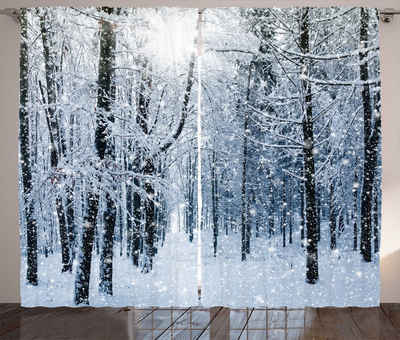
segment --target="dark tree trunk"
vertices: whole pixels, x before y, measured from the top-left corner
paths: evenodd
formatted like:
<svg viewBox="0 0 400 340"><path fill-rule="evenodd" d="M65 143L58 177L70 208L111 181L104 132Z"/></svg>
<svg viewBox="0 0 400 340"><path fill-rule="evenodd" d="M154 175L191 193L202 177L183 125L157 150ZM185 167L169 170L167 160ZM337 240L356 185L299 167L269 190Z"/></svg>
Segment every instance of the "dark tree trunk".
<svg viewBox="0 0 400 340"><path fill-rule="evenodd" d="M357 171L355 171L353 187L352 189L353 193L353 249L355 252L358 248L358 184L358 178Z"/></svg>
<svg viewBox="0 0 400 340"><path fill-rule="evenodd" d="M289 191L287 209L287 217L289 229L289 244L292 244L292 222L293 224L292 218L293 214L292 213L293 200L292 195L292 187L290 181L289 182Z"/></svg>
<svg viewBox="0 0 400 340"><path fill-rule="evenodd" d="M60 159L65 153L65 141L61 136L59 122L57 116L57 85L55 76L57 68L54 43L55 37L49 22L50 20L50 13L48 9L44 9L44 13L40 16L40 25L45 64L45 72L47 96L47 100L43 89L40 82L39 83L44 105L47 101L46 116L51 144L51 166L53 171L57 171ZM71 253L67 228L67 222L62 200L58 192L56 195L56 208L60 233L60 238L62 258L62 272L72 271L72 264ZM59 182L56 174L54 174L53 183Z"/></svg>
<svg viewBox="0 0 400 340"><path fill-rule="evenodd" d="M104 162L106 155L106 151L111 152L112 147L107 145L107 137L109 136L108 121L113 119L108 116L111 110L112 101L115 96L115 89L113 84L114 66L115 34L112 23L104 20L101 23L100 48L97 103L96 118L95 145L97 154L100 160ZM89 286L91 271L91 261L94 238L94 231L97 218L99 199L96 186L88 194L88 215L84 220L82 243L75 284L75 304L89 304ZM103 257L112 262L113 254L113 235L110 239L109 234L114 232L116 209L112 209L113 203L110 196L107 196L107 207L112 207L106 210L105 218L106 226L104 236L108 235L103 241L107 244L103 251ZM106 271L100 273L100 277L104 278L103 286L111 287L107 293L112 290L112 276L107 274L108 266L103 266L99 269ZM112 14L113 9L108 7L104 7L100 10L108 14Z"/></svg>
<svg viewBox="0 0 400 340"><path fill-rule="evenodd" d="M376 165L374 174L377 178L375 180L375 193L374 216L374 251L375 253L379 252L380 248L380 242L379 238L381 229L379 223L379 217L381 213L379 202L380 192L380 186L381 182L378 173L379 169ZM380 148L381 119L380 115L381 109L381 94L380 90L381 84L379 81L378 87L375 91L374 100L375 112L379 115L375 121L375 128L372 145L375 146L375 152L380 155L382 153L377 149Z"/></svg>
<svg viewBox="0 0 400 340"><path fill-rule="evenodd" d="M321 196L320 198L321 193L320 191L318 192L316 192L317 199L316 200L316 214L317 232L317 240L320 241L321 237L320 223L321 219ZM317 184L316 187L317 189Z"/></svg>
<svg viewBox="0 0 400 340"><path fill-rule="evenodd" d="M301 246L304 247L305 235L305 226L304 203L304 184L302 180L299 185L300 187L300 228Z"/></svg>
<svg viewBox="0 0 400 340"><path fill-rule="evenodd" d="M165 243L165 239L166 233L168 226L166 210L167 209L165 200L163 200L163 226L161 236L161 246L163 247ZM178 216L179 220L179 233L181 230L181 222L180 213L180 209L177 211L179 212Z"/></svg>
<svg viewBox="0 0 400 340"><path fill-rule="evenodd" d="M373 185L375 180L378 154L378 149L381 123L380 112L376 112L375 122L373 122L373 114L371 106L371 101L370 86L366 83L362 88L362 98L364 113L364 154L363 183L361 197L361 251L364 261L368 262L372 262L372 217ZM361 8L360 39L360 44L362 48L368 47L368 32L369 16L368 9ZM360 80L364 82L369 81L368 61L368 52L363 52L359 54L360 64Z"/></svg>
<svg viewBox="0 0 400 340"><path fill-rule="evenodd" d="M313 119L312 108L312 94L311 83L302 78L301 85L305 96L304 100L305 110L305 114L303 120L303 130L304 146L303 150L304 156L305 186L305 205L306 217L307 241L306 282L312 284L316 283L319 277L318 268L318 239L316 213L315 190L315 176L314 153ZM309 41L309 21L310 9L306 7L300 11L301 15L300 36L300 47L303 54L310 54ZM310 64L303 64L304 69L303 72L309 73Z"/></svg>
<svg viewBox="0 0 400 340"><path fill-rule="evenodd" d="M285 247L286 247L286 238L287 218L287 207L286 188L286 180L284 177L282 181L283 182L282 193L282 215L281 219L282 229L282 246Z"/></svg>
<svg viewBox="0 0 400 340"><path fill-rule="evenodd" d="M100 234L99 230L103 223L103 218L100 216L98 216L96 220L95 226L94 237L94 247L96 251L96 255L99 256L100 254L99 238L100 238L99 234Z"/></svg>
<svg viewBox="0 0 400 340"><path fill-rule="evenodd" d="M145 239L144 237L145 245L145 258L143 270L144 273L149 273L152 269L153 264L154 248L154 240L156 227L154 217L155 217L154 190L153 185L149 181L145 181L144 186L145 192L146 190L147 197L144 203L145 213ZM154 168L153 160L148 159L145 166L144 171L144 175L154 174L155 169Z"/></svg>
<svg viewBox="0 0 400 340"><path fill-rule="evenodd" d="M247 245L247 239L246 241L247 233L247 225L248 221L247 210L246 179L247 167L247 141L246 132L244 132L243 152L242 175L242 182L241 199L242 203L241 206L242 210L241 215L242 220L241 233L241 245L242 261L246 261ZM247 114L246 114L244 126L244 131L248 130L247 129Z"/></svg>
<svg viewBox="0 0 400 340"><path fill-rule="evenodd" d="M88 208L87 216L84 219L82 235L82 244L78 261L78 266L76 274L75 287L75 305L84 304L89 304L89 286L91 270L91 264L94 234L95 226L97 217L98 209L99 196L92 191L89 191L87 200Z"/></svg>
<svg viewBox="0 0 400 340"><path fill-rule="evenodd" d="M378 188L375 188L374 193L374 203L373 218L374 228L373 226L374 242L374 253L378 253L379 251L379 229L380 231L379 224L379 193Z"/></svg>
<svg viewBox="0 0 400 340"><path fill-rule="evenodd" d="M246 227L247 225L246 232L246 253L249 254L250 254L250 248L251 230L251 224L249 218L249 202L247 202L246 205L246 210L247 208L246 214L247 218L247 222Z"/></svg>
<svg viewBox="0 0 400 340"><path fill-rule="evenodd" d="M145 252L144 263L142 270L145 274L152 270L152 265L154 253L154 241L156 226L154 196L155 193L153 185L149 179L144 182L143 186L147 196L143 203L145 215L144 226L144 237L143 239ZM138 113L136 119L136 121L145 135L149 135L148 120L150 100L150 93L152 85L151 72L151 65L146 57L142 57L142 70L141 75L140 90L138 94ZM135 220L136 218L135 228L133 235L133 245L138 245L140 225L140 219L136 219L139 215L141 201L140 197L137 193L134 198ZM154 159L148 157L145 162L143 173L148 176L155 176L155 170ZM139 169L140 160L139 158L135 160L135 169ZM138 257L134 258L134 264L138 263ZM135 248L135 255L139 255L138 254ZM136 179L138 184L139 184L138 179Z"/></svg>
<svg viewBox="0 0 400 340"><path fill-rule="evenodd" d="M73 262L75 258L76 242L76 228L75 223L74 200L74 180L71 184L66 180L65 187L65 216L68 240L69 256L69 271L72 272ZM72 156L74 152L74 136L75 114L71 112L69 126L70 133L69 140L69 153L70 157L68 157L66 142L66 135L62 130L62 126L58 125L59 147L63 158L69 163L70 167L73 167L73 158ZM56 67L56 72L58 76L57 83L57 96L62 96L64 88L62 75L65 46L63 40L60 53L60 63ZM62 111L58 109L58 120L61 122Z"/></svg>
<svg viewBox="0 0 400 340"><path fill-rule="evenodd" d="M127 206L129 213L127 221L127 253L128 257L132 256L132 262L135 266L139 266L140 247L141 235L141 198L138 192L138 188L140 187L140 180L136 177L131 177L130 180L133 180L135 190L133 190L132 184L129 184L127 188ZM133 164L133 166L129 160L128 170L130 171L134 170L136 172L140 171L138 163L139 165L140 160L136 159Z"/></svg>
<svg viewBox="0 0 400 340"><path fill-rule="evenodd" d="M116 35L112 23L103 21L102 26L100 40L99 77L98 81L99 85L98 92L97 114L96 144L100 159L105 159L111 161L115 161L114 143L110 137L110 130L108 122L113 122L114 118L111 113L112 109L112 105L115 99L114 68L115 59ZM116 216L117 211L115 203L109 191L105 194L106 205L106 209L103 214L104 228L102 235L102 248L100 262L100 276L99 291L109 295L113 294L112 268L113 264L113 253ZM103 12L110 14L114 13L114 8L104 7Z"/></svg>
<svg viewBox="0 0 400 340"><path fill-rule="evenodd" d="M127 239L126 246L127 246L126 253L127 257L131 256L133 251L132 250L133 228L133 222L134 218L133 207L132 199L133 193L132 186L133 185L129 184L127 185L126 198L127 222ZM128 171L132 170L128 166Z"/></svg>
<svg viewBox="0 0 400 340"><path fill-rule="evenodd" d="M243 133L243 149L242 158L243 156L242 165L242 177L241 200L241 217L242 221L241 232L241 247L242 261L246 261L246 253L248 253L248 245L247 238L249 237L248 228L248 213L247 190L247 169L248 147L248 133L249 113L247 108L245 108L244 118ZM249 69L247 89L246 100L248 102L250 95L250 84L252 69L252 64L250 64Z"/></svg>
<svg viewBox="0 0 400 340"><path fill-rule="evenodd" d="M134 222L132 234L132 256L133 264L138 267L139 265L140 248L141 236L141 219L142 215L141 208L141 198L139 194L135 191L133 194L133 210ZM140 183L138 178L134 178L134 183L136 187L139 187Z"/></svg>
<svg viewBox="0 0 400 340"><path fill-rule="evenodd" d="M189 204L187 208L188 210L188 217L187 224L188 222L189 241L193 243L193 238L194 234L193 233L194 227L193 223L194 219L194 188L195 182L193 177L195 172L194 170L196 165L194 161L192 165L191 152L189 152L189 162L188 166L189 176L189 186L188 190Z"/></svg>
<svg viewBox="0 0 400 340"><path fill-rule="evenodd" d="M274 186L272 180L272 176L270 176L269 194L270 202L269 207L268 222L269 220L268 226L269 231L269 236L270 238L273 234L274 236L275 224L275 215L274 217L275 211L275 203L274 190Z"/></svg>
<svg viewBox="0 0 400 340"><path fill-rule="evenodd" d="M27 109L29 84L28 73L29 68L28 49L28 30L27 9L20 9L20 26L21 32L20 55L20 95L19 124L19 148L21 173L22 181L24 205L24 214L26 226L27 258L27 269L26 278L28 283L35 286L38 284L38 278L37 271L38 267L37 232L37 225L34 216L34 204L30 196L32 189L32 178L29 139L30 134L29 113Z"/></svg>
<svg viewBox="0 0 400 340"><path fill-rule="evenodd" d="M330 185L330 194L329 211L330 217L329 217L330 237L330 249L336 249L336 212L335 205L334 190L334 186L332 182Z"/></svg>
<svg viewBox="0 0 400 340"><path fill-rule="evenodd" d="M70 263L69 266L70 271L72 271L72 263L76 256L75 250L76 244L76 233L77 233L75 224L74 211L74 192L73 187L67 186L66 191L66 217L69 246L70 253L69 258Z"/></svg>
<svg viewBox="0 0 400 340"><path fill-rule="evenodd" d="M344 232L344 210L342 207L339 212L339 222L338 226L339 236Z"/></svg>
<svg viewBox="0 0 400 340"><path fill-rule="evenodd" d="M119 218L119 232L120 252L120 257L124 256L123 255L123 236L124 224L123 222L126 211L124 211L122 203L123 201L123 184L121 184L120 189L120 196L119 196L121 204L120 202L118 210Z"/></svg>
<svg viewBox="0 0 400 340"><path fill-rule="evenodd" d="M106 209L104 213L103 249L102 249L100 261L100 274L99 291L109 295L113 295L112 277L113 273L113 247L114 233L116 217L116 205L109 193L106 193Z"/></svg>
<svg viewBox="0 0 400 340"><path fill-rule="evenodd" d="M62 263L62 272L72 271L72 264L70 244L69 234L68 229L65 211L64 210L63 201L60 195L57 193L56 200L56 210L58 219L60 238L61 247Z"/></svg>
<svg viewBox="0 0 400 340"><path fill-rule="evenodd" d="M72 271L72 262L70 258L69 240L66 220L64 210L62 198L59 196L57 196L56 201L56 208L59 225L62 256L62 272Z"/></svg>
<svg viewBox="0 0 400 340"><path fill-rule="evenodd" d="M255 236L256 238L260 237L260 216L258 213L256 216L256 222L255 220L256 226L255 228L256 230Z"/></svg>
<svg viewBox="0 0 400 340"><path fill-rule="evenodd" d="M44 13L40 16L40 24L42 41L45 64L45 73L47 96L47 102L48 106L47 111L47 116L50 138L52 142L52 153L54 151L57 157L55 161L52 156L52 167L57 167L59 159L61 155L61 150L58 150L56 143L59 143L59 128L56 113L57 92L55 79L56 67L56 60L54 48L54 32L49 27L50 15L48 9L44 9ZM42 91L43 99L45 99L44 94Z"/></svg>
<svg viewBox="0 0 400 340"><path fill-rule="evenodd" d="M212 153L211 171L212 201L212 206L213 228L213 239L214 257L216 257L217 253L218 231L218 190L217 186L216 163L216 154L214 150Z"/></svg>
<svg viewBox="0 0 400 340"><path fill-rule="evenodd" d="M67 223L69 244L70 250L70 269L72 272L72 264L76 256L76 249L77 229L75 223L74 199L75 183L74 179L71 184L66 184L66 217ZM69 160L71 168L75 165L73 163L74 143L74 137L75 115L71 113L70 120L70 136L69 145L70 158Z"/></svg>

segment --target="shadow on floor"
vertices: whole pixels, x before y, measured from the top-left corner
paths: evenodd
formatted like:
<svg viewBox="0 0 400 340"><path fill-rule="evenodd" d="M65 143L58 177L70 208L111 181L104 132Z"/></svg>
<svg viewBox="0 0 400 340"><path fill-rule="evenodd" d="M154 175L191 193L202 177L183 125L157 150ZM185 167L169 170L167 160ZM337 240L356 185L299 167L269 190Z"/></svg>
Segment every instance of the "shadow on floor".
<svg viewBox="0 0 400 340"><path fill-rule="evenodd" d="M129 340L176 339L187 340L198 339L202 340L259 339L384 339L392 340L400 339L400 304L385 304L375 308L317 308L295 309L282 308L272 309L233 309L218 307L207 309L197 308L153 308L148 309L120 308L22 308L15 304L2 304L0 308L0 340L112 340L125 339Z"/></svg>

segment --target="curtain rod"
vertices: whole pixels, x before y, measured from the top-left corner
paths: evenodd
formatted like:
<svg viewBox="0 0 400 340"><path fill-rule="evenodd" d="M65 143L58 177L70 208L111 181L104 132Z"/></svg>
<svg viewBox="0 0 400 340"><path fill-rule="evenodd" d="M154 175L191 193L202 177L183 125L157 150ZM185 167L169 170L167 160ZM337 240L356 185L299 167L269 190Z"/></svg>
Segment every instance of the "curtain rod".
<svg viewBox="0 0 400 340"><path fill-rule="evenodd" d="M382 22L386 23L390 23L393 19L394 14L395 15L399 15L400 14L400 10L389 9L385 9L383 10L379 10L380 17L382 21Z"/></svg>
<svg viewBox="0 0 400 340"><path fill-rule="evenodd" d="M393 19L394 15L398 15L400 14L400 10L390 9L392 8L388 8L386 9L378 9L380 16L382 22L386 23L390 23ZM9 16L13 18L17 21L19 10L18 8L6 8L4 9L0 9L0 15L5 15Z"/></svg>

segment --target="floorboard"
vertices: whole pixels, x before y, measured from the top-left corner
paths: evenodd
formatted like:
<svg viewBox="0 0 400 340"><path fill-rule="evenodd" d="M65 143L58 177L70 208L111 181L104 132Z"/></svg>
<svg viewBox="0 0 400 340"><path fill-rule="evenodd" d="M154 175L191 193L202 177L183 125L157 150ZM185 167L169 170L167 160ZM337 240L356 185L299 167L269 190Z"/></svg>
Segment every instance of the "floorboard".
<svg viewBox="0 0 400 340"><path fill-rule="evenodd" d="M132 307L120 308L46 308L42 307L30 308L23 308L16 304L0 304L0 340L116 340L120 339L135 340L173 340L229 340L233 339L246 340L276 339L333 340L370 340L374 339L385 340L400 340L400 304L383 304L379 307L371 308L335 308L331 307L321 308L290 309L286 308L265 309L255 308L233 309L218 307L207 309L195 307L189 308L159 308L137 309Z"/></svg>

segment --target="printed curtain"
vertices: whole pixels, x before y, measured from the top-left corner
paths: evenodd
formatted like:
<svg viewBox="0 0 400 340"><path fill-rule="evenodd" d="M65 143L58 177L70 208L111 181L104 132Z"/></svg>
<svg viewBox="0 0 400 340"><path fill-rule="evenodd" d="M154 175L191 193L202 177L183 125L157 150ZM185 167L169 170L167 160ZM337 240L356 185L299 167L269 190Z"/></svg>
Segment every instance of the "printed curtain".
<svg viewBox="0 0 400 340"><path fill-rule="evenodd" d="M23 306L217 306L239 307L370 306L379 305L379 255L381 212L381 116L378 11L366 8L224 8L202 9L176 8L74 8L51 7L22 9L19 18L21 28L19 133L20 147L19 176L21 249L21 294Z"/></svg>

